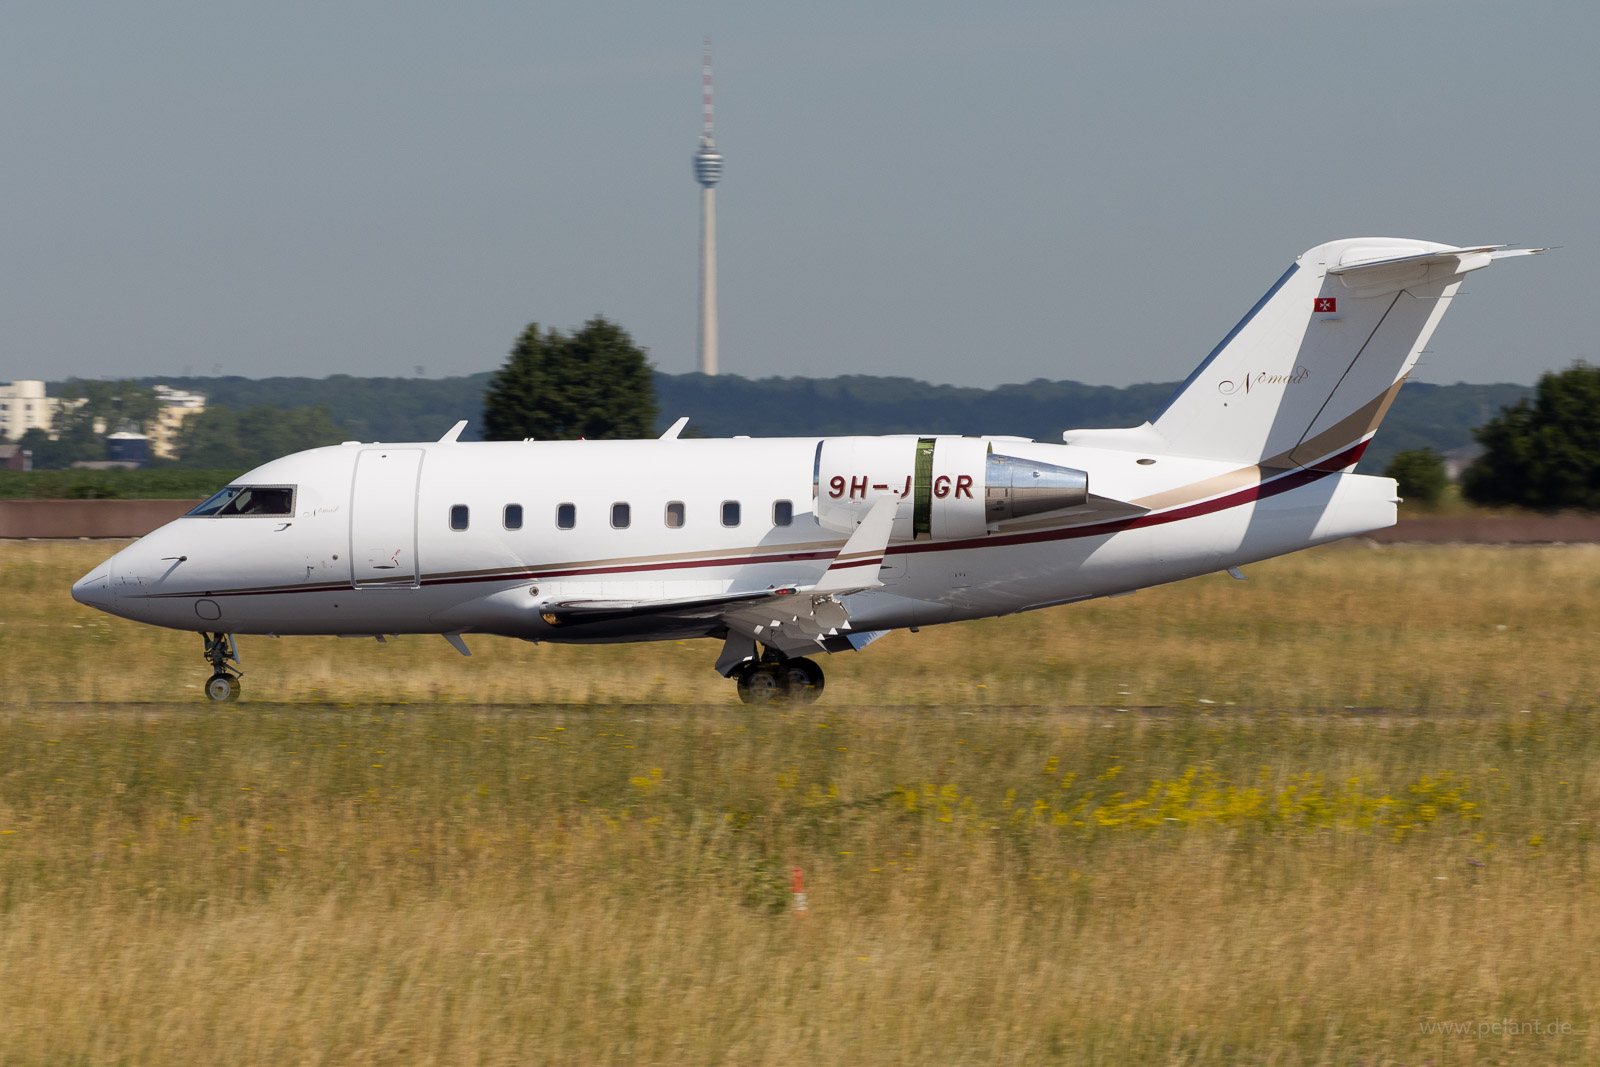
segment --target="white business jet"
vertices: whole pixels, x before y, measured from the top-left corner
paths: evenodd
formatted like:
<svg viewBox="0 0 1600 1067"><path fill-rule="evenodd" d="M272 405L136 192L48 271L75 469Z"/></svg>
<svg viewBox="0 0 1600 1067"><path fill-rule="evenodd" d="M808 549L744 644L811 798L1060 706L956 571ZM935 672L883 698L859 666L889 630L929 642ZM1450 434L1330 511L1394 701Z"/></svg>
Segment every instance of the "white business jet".
<svg viewBox="0 0 1600 1067"><path fill-rule="evenodd" d="M1133 428L1066 431L1062 445L1011 437L913 436L709 440L679 439L684 418L657 441L459 442L463 421L437 442L324 446L271 461L106 561L72 587L75 600L132 620L201 633L213 672L205 689L211 700L235 700L241 690L233 634L441 635L466 656L468 635L589 643L708 637L722 642L715 666L749 703L816 699L825 679L812 654L858 650L890 630L1013 613L1122 593L1244 564L1394 524L1397 483L1352 471L1466 274L1523 251L1383 238L1333 241L1304 253L1191 375L1154 420Z"/></svg>

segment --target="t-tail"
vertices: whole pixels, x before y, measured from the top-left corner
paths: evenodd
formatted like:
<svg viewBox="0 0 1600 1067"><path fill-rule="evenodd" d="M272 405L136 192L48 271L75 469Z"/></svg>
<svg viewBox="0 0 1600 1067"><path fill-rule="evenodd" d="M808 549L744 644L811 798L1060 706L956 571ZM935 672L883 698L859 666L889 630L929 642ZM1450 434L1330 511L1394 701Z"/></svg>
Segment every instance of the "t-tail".
<svg viewBox="0 0 1600 1067"><path fill-rule="evenodd" d="M1348 469L1357 462L1467 274L1503 257L1530 254L1540 249L1509 250L1498 246L1460 247L1396 238L1361 238L1330 242L1305 252L1205 359L1142 434L1178 454L1226 460L1268 468ZM1096 432L1073 431L1069 438L1087 444Z"/></svg>

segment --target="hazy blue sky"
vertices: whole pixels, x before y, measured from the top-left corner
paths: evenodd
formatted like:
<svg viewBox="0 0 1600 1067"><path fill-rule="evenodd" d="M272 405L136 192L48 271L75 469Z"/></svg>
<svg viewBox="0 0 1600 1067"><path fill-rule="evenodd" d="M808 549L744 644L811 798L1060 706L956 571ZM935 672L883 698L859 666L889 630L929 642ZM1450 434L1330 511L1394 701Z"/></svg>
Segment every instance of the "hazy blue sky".
<svg viewBox="0 0 1600 1067"><path fill-rule="evenodd" d="M1532 381L1540 371L1600 356L1588 314L1600 293L1599 4L1418 0L954 3L937 0L772 4L671 0L631 3L21 3L0 6L0 378L172 374L459 374L494 368L527 321L570 327L599 312L624 324L666 372L695 368L698 195L689 164L699 130L700 40L715 37L719 145L728 157L719 203L722 368L749 376L889 374L984 386L1043 377L1113 384L1184 377L1301 250L1334 237L1377 235L1563 246L1474 275L1424 358L1421 381Z"/></svg>

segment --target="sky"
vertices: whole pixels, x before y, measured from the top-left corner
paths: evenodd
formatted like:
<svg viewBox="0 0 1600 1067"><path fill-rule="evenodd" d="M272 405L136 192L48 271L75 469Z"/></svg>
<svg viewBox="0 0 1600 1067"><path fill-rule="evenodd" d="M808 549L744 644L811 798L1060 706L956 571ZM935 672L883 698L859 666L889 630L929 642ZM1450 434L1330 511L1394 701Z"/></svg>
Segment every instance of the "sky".
<svg viewBox="0 0 1600 1067"><path fill-rule="evenodd" d="M1531 383L1541 373L1600 356L1585 310L1600 289L1598 4L1462 0L1185 0L1010 0L1006 4L897 0L763 4L714 0L585 3L225 2L6 2L0 21L0 379L214 374L447 376L495 369L528 322L568 330L599 313L623 325L666 373L696 369L699 195L689 164L699 136L701 40L714 38L718 145L727 159L717 194L721 369L749 377L876 374L986 387L1044 377L1113 385L1183 379L1301 251L1327 240L1361 235L1556 247L1470 276L1413 379Z"/></svg>

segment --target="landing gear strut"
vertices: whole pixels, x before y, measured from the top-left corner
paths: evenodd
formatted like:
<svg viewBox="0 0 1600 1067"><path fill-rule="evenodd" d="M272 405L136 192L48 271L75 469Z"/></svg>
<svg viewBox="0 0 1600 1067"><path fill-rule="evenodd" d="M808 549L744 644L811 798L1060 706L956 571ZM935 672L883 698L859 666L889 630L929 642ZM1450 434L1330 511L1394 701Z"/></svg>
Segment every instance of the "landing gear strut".
<svg viewBox="0 0 1600 1067"><path fill-rule="evenodd" d="M232 637L227 633L203 634L205 646L204 654L214 671L204 686L206 695L211 701L218 702L225 701L230 702L238 700L241 691L240 672L237 666L239 661Z"/></svg>
<svg viewBox="0 0 1600 1067"><path fill-rule="evenodd" d="M804 657L778 660L769 650L767 655L738 669L734 674L740 700L747 704L760 705L783 703L810 704L821 696L825 684L824 671L813 661Z"/></svg>

